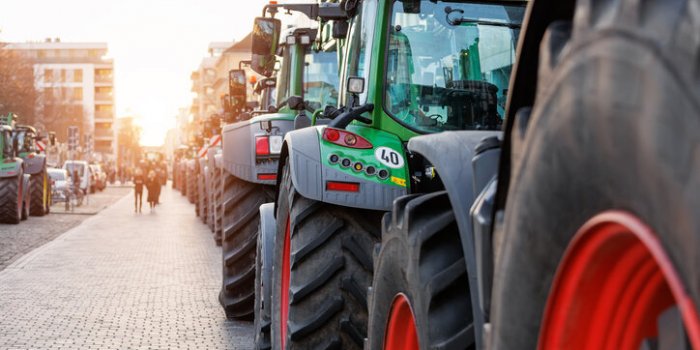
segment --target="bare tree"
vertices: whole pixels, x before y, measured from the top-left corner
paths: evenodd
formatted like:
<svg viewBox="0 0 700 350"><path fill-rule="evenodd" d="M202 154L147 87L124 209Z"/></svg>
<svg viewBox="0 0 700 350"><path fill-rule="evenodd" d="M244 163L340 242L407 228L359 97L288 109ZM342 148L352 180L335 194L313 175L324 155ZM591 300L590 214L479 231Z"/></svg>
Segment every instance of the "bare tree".
<svg viewBox="0 0 700 350"><path fill-rule="evenodd" d="M11 112L19 114L21 123L26 124L34 124L41 121L37 118L36 104L38 95L35 85L35 76L32 61L15 51L6 49L4 44L0 42L0 113L5 114Z"/></svg>

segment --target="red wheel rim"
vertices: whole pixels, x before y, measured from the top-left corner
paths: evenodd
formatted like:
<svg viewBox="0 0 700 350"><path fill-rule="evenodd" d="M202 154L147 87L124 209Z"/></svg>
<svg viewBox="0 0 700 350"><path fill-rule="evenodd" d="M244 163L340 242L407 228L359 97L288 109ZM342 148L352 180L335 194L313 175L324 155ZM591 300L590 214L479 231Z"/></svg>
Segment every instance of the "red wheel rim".
<svg viewBox="0 0 700 350"><path fill-rule="evenodd" d="M415 319L409 302L404 294L398 294L394 299L392 304L390 317L387 323L384 348L386 350L419 350L418 338L415 323Z"/></svg>
<svg viewBox="0 0 700 350"><path fill-rule="evenodd" d="M565 253L555 277L545 311L540 337L539 349L632 349L637 350L644 339L658 337L657 321L660 314L668 308L675 305L680 312L685 329L693 348L700 349L700 319L694 304L688 295L673 265L653 231L633 215L619 211L609 211L600 214L588 221L577 233Z"/></svg>
<svg viewBox="0 0 700 350"><path fill-rule="evenodd" d="M288 215L285 232L283 251L281 277L280 306L281 313L280 317L281 341L282 348L284 349L286 344L287 330L287 326L289 311L289 299L290 277L291 268L290 267L290 224L289 215Z"/></svg>

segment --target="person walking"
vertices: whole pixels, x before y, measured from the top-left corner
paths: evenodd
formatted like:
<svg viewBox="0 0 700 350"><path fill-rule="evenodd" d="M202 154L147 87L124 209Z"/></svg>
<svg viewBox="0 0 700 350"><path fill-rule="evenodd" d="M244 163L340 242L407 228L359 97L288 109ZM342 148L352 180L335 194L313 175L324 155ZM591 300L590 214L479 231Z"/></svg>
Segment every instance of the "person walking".
<svg viewBox="0 0 700 350"><path fill-rule="evenodd" d="M148 172L148 177L146 181L146 185L148 190L148 195L147 200L149 204L151 212L154 211L156 203L158 202L158 198L160 190L160 184L156 176L156 172L152 170Z"/></svg>
<svg viewBox="0 0 700 350"><path fill-rule="evenodd" d="M142 205L142 201L143 189L145 180L144 178L143 171L139 168L137 168L133 179L134 186L135 192L135 212L141 212Z"/></svg>

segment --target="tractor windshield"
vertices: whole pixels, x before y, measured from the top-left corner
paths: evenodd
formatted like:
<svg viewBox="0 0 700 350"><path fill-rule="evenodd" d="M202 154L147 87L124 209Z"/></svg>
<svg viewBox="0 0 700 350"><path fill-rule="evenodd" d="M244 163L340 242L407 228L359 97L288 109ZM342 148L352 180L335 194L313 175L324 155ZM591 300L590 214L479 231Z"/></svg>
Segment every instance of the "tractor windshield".
<svg viewBox="0 0 700 350"><path fill-rule="evenodd" d="M405 0L393 2L386 63L385 106L386 112L401 123L417 132L426 133L448 130L498 130L502 123L510 74L513 66L518 33L525 9L524 3L493 4L462 2Z"/></svg>
<svg viewBox="0 0 700 350"><path fill-rule="evenodd" d="M305 54L303 87L304 89L304 98L313 110L319 109L327 105L337 106L339 81L338 76L338 59L336 51L318 51L310 50Z"/></svg>
<svg viewBox="0 0 700 350"><path fill-rule="evenodd" d="M34 151L33 140L32 135L25 130L15 130L15 137L17 141L17 153L29 153Z"/></svg>
<svg viewBox="0 0 700 350"><path fill-rule="evenodd" d="M6 159L14 157L12 137L12 132L9 130L2 130L0 136L0 142L2 142L2 154L4 159Z"/></svg>

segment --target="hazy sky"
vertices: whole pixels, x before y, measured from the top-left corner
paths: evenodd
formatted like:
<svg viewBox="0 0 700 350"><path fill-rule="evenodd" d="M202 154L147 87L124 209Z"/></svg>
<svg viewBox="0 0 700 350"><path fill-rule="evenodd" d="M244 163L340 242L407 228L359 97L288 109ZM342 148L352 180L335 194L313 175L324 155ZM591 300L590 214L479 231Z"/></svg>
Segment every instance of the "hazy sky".
<svg viewBox="0 0 700 350"><path fill-rule="evenodd" d="M207 44L212 41L228 41L242 39L252 28L253 17L260 15L263 5L268 1L258 0L188 0L24 0L24 1L0 1L0 41L40 41L48 37L58 37L65 42L108 42L109 54L115 60L115 98L117 117L132 115L140 117L144 132L142 142L146 144L160 144L167 129L174 126L174 119L179 107L188 107L192 99L190 73L197 68L202 57L207 54Z"/></svg>

